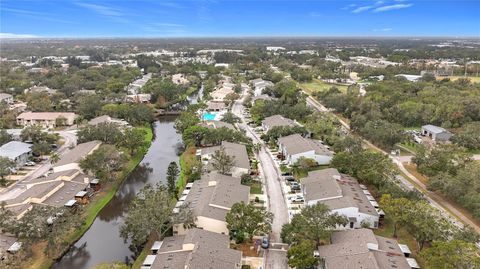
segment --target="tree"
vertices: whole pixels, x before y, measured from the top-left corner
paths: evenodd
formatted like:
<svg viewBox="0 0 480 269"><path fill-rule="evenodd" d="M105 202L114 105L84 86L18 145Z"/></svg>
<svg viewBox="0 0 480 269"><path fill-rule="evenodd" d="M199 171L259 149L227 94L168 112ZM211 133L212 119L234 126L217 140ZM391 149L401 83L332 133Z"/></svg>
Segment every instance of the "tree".
<svg viewBox="0 0 480 269"><path fill-rule="evenodd" d="M175 203L166 189L160 184L158 184L154 187L149 184L147 184L131 202L125 222L120 229L120 234L125 240L130 239L133 245L139 247L143 245L151 235L155 239L162 239L172 226L171 217L171 213Z"/></svg>
<svg viewBox="0 0 480 269"><path fill-rule="evenodd" d="M454 230L450 221L444 217L438 209L434 208L428 203L424 201L415 203L414 207L409 212L408 223L406 224L407 230L411 233L418 243L420 252L424 248L425 244L437 240L447 240L453 231Z"/></svg>
<svg viewBox="0 0 480 269"><path fill-rule="evenodd" d="M176 197L177 195L177 193L176 180L179 174L179 171L178 166L176 162L171 162L168 167L167 170L167 181L168 191L172 197L173 196Z"/></svg>
<svg viewBox="0 0 480 269"><path fill-rule="evenodd" d="M90 154L80 162L80 167L84 170L89 172L99 178L106 181L110 180L115 179L115 172L119 172L123 167L126 161L125 156L117 150L114 146L110 145L102 145L91 154Z"/></svg>
<svg viewBox="0 0 480 269"><path fill-rule="evenodd" d="M310 269L315 267L318 263L318 258L314 257L313 253L315 249L315 243L311 241L306 240L298 244L291 246L287 252L288 264L291 268L300 269Z"/></svg>
<svg viewBox="0 0 480 269"><path fill-rule="evenodd" d="M8 133L7 132L5 129L0 129L0 146L1 146L13 140L12 136Z"/></svg>
<svg viewBox="0 0 480 269"><path fill-rule="evenodd" d="M186 145L194 145L198 147L202 145L202 142L204 138L208 132L208 128L207 128L203 126L196 125L189 127L182 132L182 139Z"/></svg>
<svg viewBox="0 0 480 269"><path fill-rule="evenodd" d="M240 118L236 116L236 115L231 112L227 112L222 116L221 121L226 122L232 124L234 124L240 122Z"/></svg>
<svg viewBox="0 0 480 269"><path fill-rule="evenodd" d="M478 250L474 243L469 243L458 240L454 240L447 242L435 241L431 247L424 250L419 255L426 261L427 269L441 268L446 269L467 269L480 268L480 257L478 254Z"/></svg>
<svg viewBox="0 0 480 269"><path fill-rule="evenodd" d="M51 150L52 151L51 147L49 143L45 141L41 141L33 144L32 149L32 154L36 156L38 156L50 154Z"/></svg>
<svg viewBox="0 0 480 269"><path fill-rule="evenodd" d="M345 217L331 212L326 205L318 203L318 204L306 206L299 213L293 216L291 223L283 225L281 235L283 241L290 244L298 244L303 241L313 241L316 246L320 245L320 242L328 238L333 230L339 225L345 225L349 222Z"/></svg>
<svg viewBox="0 0 480 269"><path fill-rule="evenodd" d="M59 127L61 126L65 126L67 121L67 119L65 117L61 116L60 116L56 118L55 121L55 126Z"/></svg>
<svg viewBox="0 0 480 269"><path fill-rule="evenodd" d="M404 198L399 198L395 199L389 194L383 194L380 200L380 207L384 210L388 217L393 223L393 237L397 237L397 228L398 224L405 225L408 221L409 215L412 209L412 201L408 199Z"/></svg>
<svg viewBox="0 0 480 269"><path fill-rule="evenodd" d="M123 136L119 144L129 150L130 154L134 154L135 153L144 145L145 141L145 132L143 129L137 128L128 128L123 131Z"/></svg>
<svg viewBox="0 0 480 269"><path fill-rule="evenodd" d="M231 174L231 169L232 171L234 164L235 166L235 157L233 156L228 155L223 147L222 147L218 150L216 150L212 156L211 162L214 169L220 171L218 172L224 175Z"/></svg>
<svg viewBox="0 0 480 269"><path fill-rule="evenodd" d="M4 186L6 183L5 176L6 176L12 173L12 169L14 169L16 165L15 162L14 162L8 158L4 157L0 157L0 185Z"/></svg>
<svg viewBox="0 0 480 269"><path fill-rule="evenodd" d="M100 112L102 108L103 102L100 98L100 96L95 94L88 94L82 96L78 98L77 103L77 105L76 109L77 113L87 119L91 119L97 116Z"/></svg>
<svg viewBox="0 0 480 269"><path fill-rule="evenodd" d="M121 143L122 145L126 145L127 141L124 140L125 136L122 132L117 124L113 123L102 123L95 125L87 125L79 129L77 133L78 141L79 143L83 143L91 141L96 140L102 141L103 143L110 144L114 144ZM129 134L129 138L133 138L131 136L138 135L133 131L129 131L125 130L125 134ZM136 143L136 141L128 141L132 142ZM143 141L143 135L142 137L142 143ZM130 148L128 144L128 150Z"/></svg>
<svg viewBox="0 0 480 269"><path fill-rule="evenodd" d="M242 242L246 239L251 240L253 236L258 235L263 235L271 233L271 227L273 219L273 214L267 211L263 208L258 208L250 204L245 204L242 200L242 202L234 204L229 211L226 216L227 227L229 230L231 235L235 238L237 242Z"/></svg>
<svg viewBox="0 0 480 269"><path fill-rule="evenodd" d="M55 164L56 163L60 160L60 156L56 153L54 153L50 155L50 160L51 164Z"/></svg>
<svg viewBox="0 0 480 269"><path fill-rule="evenodd" d="M184 113L183 111L175 121L175 128L179 133L183 133L184 130L199 123L200 121L199 117L193 112L189 111L185 111Z"/></svg>
<svg viewBox="0 0 480 269"><path fill-rule="evenodd" d="M419 147L416 155L411 159L417 166L419 172L428 176L434 176L442 172L448 173L452 175L455 175L459 169L463 168L467 163L471 162L471 154L469 154L462 148L455 145L449 145L447 144L443 145L438 145L429 150L425 147Z"/></svg>
<svg viewBox="0 0 480 269"><path fill-rule="evenodd" d="M468 149L480 149L480 122L473 122L468 124L459 132L459 133L452 137L452 141L457 144Z"/></svg>

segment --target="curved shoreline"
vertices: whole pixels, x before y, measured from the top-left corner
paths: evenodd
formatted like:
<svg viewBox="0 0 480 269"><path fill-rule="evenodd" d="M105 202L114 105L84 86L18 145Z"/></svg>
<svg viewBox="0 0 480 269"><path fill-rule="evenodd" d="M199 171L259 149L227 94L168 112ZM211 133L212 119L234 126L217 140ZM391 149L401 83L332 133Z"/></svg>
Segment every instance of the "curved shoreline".
<svg viewBox="0 0 480 269"><path fill-rule="evenodd" d="M94 202L96 203L91 203L87 209L89 211L86 216L84 223L80 228L75 230L72 234L68 235L64 242L67 243L67 247L55 258L47 258L48 260L42 263L37 268L33 265L29 265L28 268L33 268L46 269L50 268L58 261L64 257L64 256L71 248L90 228L100 212L113 198L117 192L119 188L125 181L133 170L139 165L148 151L154 138L153 125L141 127L146 131L145 138L145 144L129 162L122 173L121 179L115 182L105 195L97 197L99 199Z"/></svg>

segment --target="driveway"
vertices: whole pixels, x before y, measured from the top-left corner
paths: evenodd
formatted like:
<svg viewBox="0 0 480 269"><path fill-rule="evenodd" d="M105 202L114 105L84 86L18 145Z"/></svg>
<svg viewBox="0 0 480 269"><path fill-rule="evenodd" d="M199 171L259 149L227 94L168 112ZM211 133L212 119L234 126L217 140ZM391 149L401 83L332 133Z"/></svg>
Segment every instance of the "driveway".
<svg viewBox="0 0 480 269"><path fill-rule="evenodd" d="M232 113L240 117L241 122L236 125L241 129L245 130L248 137L252 138L254 144L261 144L260 151L256 153L256 157L259 162L260 173L265 185L268 199L268 210L274 214L274 217L272 225L272 231L270 239L270 243L281 243L280 233L283 225L288 223L288 210L280 180L278 168L267 149L264 143L254 131L251 127L246 124L243 113L244 108L242 104L245 97L245 91L242 99L235 102L232 107ZM279 269L288 268L286 254L286 250L271 249L265 252L265 269Z"/></svg>

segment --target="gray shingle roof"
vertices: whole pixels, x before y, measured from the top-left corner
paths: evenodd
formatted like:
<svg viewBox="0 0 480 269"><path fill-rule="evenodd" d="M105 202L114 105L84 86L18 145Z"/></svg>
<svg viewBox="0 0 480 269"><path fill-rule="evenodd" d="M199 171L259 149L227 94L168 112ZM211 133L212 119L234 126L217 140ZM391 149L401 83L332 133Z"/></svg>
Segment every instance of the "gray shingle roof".
<svg viewBox="0 0 480 269"><path fill-rule="evenodd" d="M32 144L16 141L10 141L0 147L0 156L3 157L13 160L18 157L31 151Z"/></svg>
<svg viewBox="0 0 480 269"><path fill-rule="evenodd" d="M87 142L85 143L79 144L74 148L62 156L60 160L56 163L55 163L54 167L56 167L72 163L76 163L80 161L85 157L96 147L101 144L101 141L94 140L94 141Z"/></svg>
<svg viewBox="0 0 480 269"><path fill-rule="evenodd" d="M293 134L288 136L282 137L278 139L278 143L282 145L286 149L287 154L291 155L311 151L313 150L317 155L333 156L333 153L330 151L323 145L318 141L302 137L300 134Z"/></svg>
<svg viewBox="0 0 480 269"><path fill-rule="evenodd" d="M165 238L154 262L151 269L164 269L168 268L175 269L179 268L200 269L236 269L241 267L241 262L242 254L240 251L229 249L229 236L200 229L188 229L186 235L179 235ZM193 249L183 249L184 244L194 244Z"/></svg>
<svg viewBox="0 0 480 269"><path fill-rule="evenodd" d="M261 122L269 128L280 126L296 126L296 124L290 119L284 117L280 115L272 115L274 116L267 117Z"/></svg>
<svg viewBox="0 0 480 269"><path fill-rule="evenodd" d="M216 151L221 149L223 147L227 155L230 156L234 157L235 164L234 166L236 167L248 169L250 168L250 164L248 154L245 145L223 141L221 146L217 146L204 148L201 149L201 153L202 155L207 154L212 154Z"/></svg>
<svg viewBox="0 0 480 269"><path fill-rule="evenodd" d="M423 128L422 129L426 130L431 133L435 133L436 134L446 132L448 133L449 132L445 129L444 128L433 125L425 125L421 127Z"/></svg>
<svg viewBox="0 0 480 269"><path fill-rule="evenodd" d="M331 245L319 246L319 253L321 257L325 259L325 264L327 269L333 268L338 269L362 268L365 269L389 269L393 268L402 269L411 269L399 247L396 240L374 235L373 231L369 229L354 229L334 232L331 237ZM396 268L391 266L396 264Z"/></svg>
<svg viewBox="0 0 480 269"><path fill-rule="evenodd" d="M247 186L241 185L239 178L219 174L215 172L203 176L201 180L195 181L185 201L185 202L189 204L196 216L202 216L224 221L225 221L225 217L228 212L227 208L231 208L234 203L243 201L243 202L247 203L249 198L249 192L250 188Z"/></svg>

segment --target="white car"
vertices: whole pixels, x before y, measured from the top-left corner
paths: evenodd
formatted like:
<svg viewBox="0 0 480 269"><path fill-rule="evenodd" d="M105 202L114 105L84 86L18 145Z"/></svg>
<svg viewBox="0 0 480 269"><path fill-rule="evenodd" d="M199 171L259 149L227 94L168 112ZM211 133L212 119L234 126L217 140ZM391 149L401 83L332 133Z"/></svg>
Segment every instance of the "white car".
<svg viewBox="0 0 480 269"><path fill-rule="evenodd" d="M24 164L27 166L35 166L36 164L36 163L32 161L29 161Z"/></svg>
<svg viewBox="0 0 480 269"><path fill-rule="evenodd" d="M304 197L301 195L297 195L295 196L289 197L289 200L293 203L303 203L304 201Z"/></svg>

